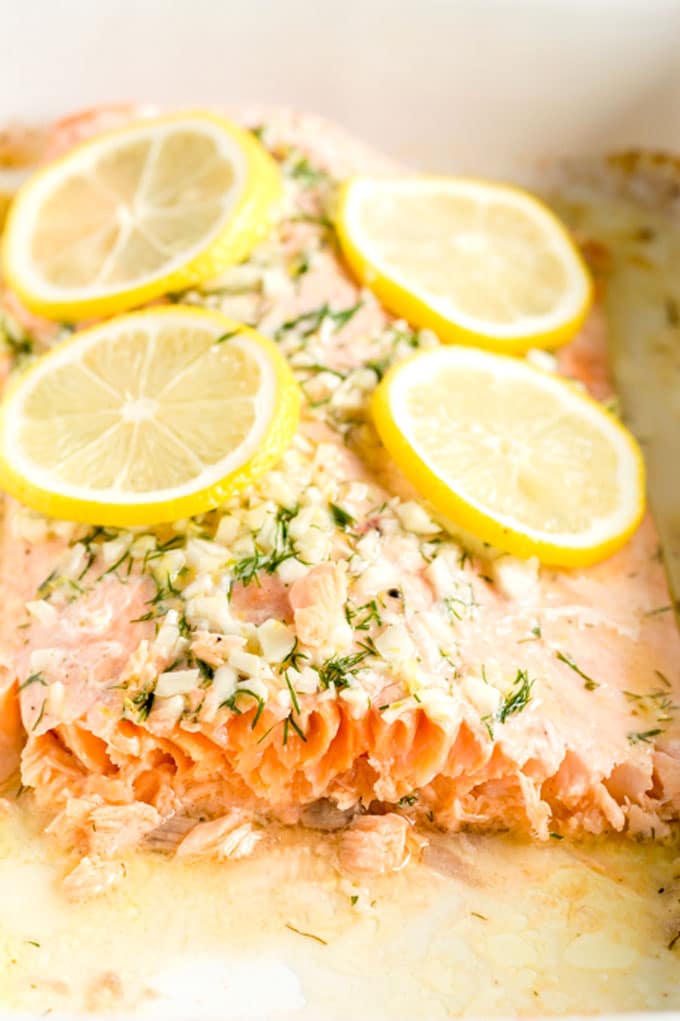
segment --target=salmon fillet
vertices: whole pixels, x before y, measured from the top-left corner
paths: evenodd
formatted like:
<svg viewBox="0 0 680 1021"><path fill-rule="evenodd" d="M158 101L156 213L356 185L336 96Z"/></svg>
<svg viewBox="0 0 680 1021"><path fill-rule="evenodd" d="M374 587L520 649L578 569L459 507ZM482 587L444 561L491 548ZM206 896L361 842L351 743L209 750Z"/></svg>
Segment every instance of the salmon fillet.
<svg viewBox="0 0 680 1021"><path fill-rule="evenodd" d="M680 816L680 648L653 523L649 515L624 549L604 563L585 570L558 570L520 561L447 532L388 460L366 413L370 394L391 362L438 339L389 316L370 293L359 290L340 261L328 217L336 179L351 172L388 173L389 163L318 118L248 111L241 114L281 163L286 183L285 213L268 239L244 262L182 300L223 310L273 337L290 360L306 397L300 430L279 466L217 512L156 530L121 531L48 522L8 499L0 565L4 608L0 693L0 775L12 769L21 746L21 780L52 819L50 830L96 863L160 833L183 853L237 854L255 844L251 820L295 822L322 799L338 812L385 812L386 823L355 821L343 845L347 866L361 872L379 845L396 868L407 852L402 818L441 828L504 829L546 837L617 831L662 837ZM596 308L580 336L560 353L556 369L581 381L599 400L609 397L604 318ZM67 119L47 141L49 155L134 113L127 108ZM54 326L24 314L13 296L4 294L3 307L38 346L54 340Z"/></svg>

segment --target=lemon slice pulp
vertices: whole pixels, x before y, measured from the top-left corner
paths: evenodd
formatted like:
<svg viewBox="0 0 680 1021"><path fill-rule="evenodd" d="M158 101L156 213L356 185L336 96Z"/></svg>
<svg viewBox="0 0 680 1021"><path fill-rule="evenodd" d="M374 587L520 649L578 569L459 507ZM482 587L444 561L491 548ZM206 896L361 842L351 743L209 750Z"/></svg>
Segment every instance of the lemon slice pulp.
<svg viewBox="0 0 680 1021"><path fill-rule="evenodd" d="M380 436L399 467L440 513L459 527L500 548L519 556L537 555L543 562L566 566L586 565L607 557L624 543L640 521L644 508L644 472L641 454L633 437L613 416L573 385L517 359L462 346L444 346L399 362L386 376L374 395L372 410Z"/></svg>
<svg viewBox="0 0 680 1021"><path fill-rule="evenodd" d="M12 495L43 513L60 518L121 527L176 520L216 507L275 463L294 436L301 398L290 369L272 342L217 312L174 305L120 317L76 334L52 349L11 386L0 411L0 484Z"/></svg>
<svg viewBox="0 0 680 1021"><path fill-rule="evenodd" d="M593 297L588 271L564 227L538 199L517 188L473 180L430 176L401 178L352 178L341 187L337 223L342 248L352 269L389 309L418 327L432 328L445 341L473 344L502 352L521 353L532 347L554 348L570 339L582 324Z"/></svg>
<svg viewBox="0 0 680 1021"><path fill-rule="evenodd" d="M194 112L140 122L87 141L30 178L16 198L7 222L2 261L9 283L29 308L45 316L71 321L109 314L133 307L165 293L185 289L247 256L269 227L281 186L277 167L258 141L250 133L209 112Z"/></svg>

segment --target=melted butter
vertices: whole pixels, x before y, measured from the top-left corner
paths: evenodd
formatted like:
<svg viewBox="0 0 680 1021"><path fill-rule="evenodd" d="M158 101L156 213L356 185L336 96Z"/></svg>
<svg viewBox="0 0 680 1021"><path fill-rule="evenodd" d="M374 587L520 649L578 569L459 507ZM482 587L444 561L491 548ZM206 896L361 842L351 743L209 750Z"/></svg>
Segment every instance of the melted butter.
<svg viewBox="0 0 680 1021"><path fill-rule="evenodd" d="M425 854L431 865L411 864L400 873L358 885L339 877L332 866L332 838L292 830L279 833L261 853L243 862L188 864L147 853L128 859L126 882L100 899L73 905L60 892L60 878L74 862L56 853L36 831L36 823L16 814L0 823L0 999L6 1008L33 1013L99 1011L145 1018L263 1018L320 1019L477 1016L680 1008L679 951L667 948L680 924L680 865L677 848L611 841L572 845L560 840L541 847L498 836L437 838Z"/></svg>

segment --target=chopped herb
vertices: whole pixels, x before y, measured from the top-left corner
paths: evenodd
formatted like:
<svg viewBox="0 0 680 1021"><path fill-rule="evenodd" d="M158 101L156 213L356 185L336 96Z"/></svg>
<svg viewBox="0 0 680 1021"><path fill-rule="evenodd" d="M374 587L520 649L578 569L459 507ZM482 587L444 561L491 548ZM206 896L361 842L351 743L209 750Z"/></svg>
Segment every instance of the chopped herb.
<svg viewBox="0 0 680 1021"><path fill-rule="evenodd" d="M313 940L322 945L328 945L328 941L314 934L299 929L289 923L286 923L286 928L295 933L306 938ZM352 898L353 903L357 902Z"/></svg>
<svg viewBox="0 0 680 1021"><path fill-rule="evenodd" d="M378 382L380 382L383 378L393 359L389 356L382 359L377 359L369 361L364 364L364 367L372 370L376 375Z"/></svg>
<svg viewBox="0 0 680 1021"><path fill-rule="evenodd" d="M291 277L298 278L306 274L310 268L310 258L309 253L305 251L299 254L292 262L290 268Z"/></svg>
<svg viewBox="0 0 680 1021"><path fill-rule="evenodd" d="M44 716L46 704L47 699L44 699L42 703L40 711L38 716L34 724L33 723L32 731L35 731L42 720Z"/></svg>
<svg viewBox="0 0 680 1021"><path fill-rule="evenodd" d="M289 168L288 173L290 177L301 182L304 187L315 187L328 182L331 179L328 173L312 166L306 156L300 156L293 165Z"/></svg>
<svg viewBox="0 0 680 1021"><path fill-rule="evenodd" d="M451 622L455 621L470 620L474 615L474 611L479 605L475 599L474 588L470 582L461 583L456 586L457 595L444 598L443 602L446 607L449 618Z"/></svg>
<svg viewBox="0 0 680 1021"><path fill-rule="evenodd" d="M470 913L472 916L484 921L488 921L488 918L480 913L474 911Z"/></svg>
<svg viewBox="0 0 680 1021"><path fill-rule="evenodd" d="M345 530L355 523L355 518L347 511L333 503L329 503L330 512L336 525Z"/></svg>
<svg viewBox="0 0 680 1021"><path fill-rule="evenodd" d="M667 688L671 688L672 686L670 681L662 672L657 669L654 670L655 673Z"/></svg>
<svg viewBox="0 0 680 1021"><path fill-rule="evenodd" d="M294 718L292 711L284 720L282 745L287 746L289 727L292 727L303 742L307 743L307 738Z"/></svg>
<svg viewBox="0 0 680 1021"><path fill-rule="evenodd" d="M486 714L485 716L481 717L481 721L484 725L491 740L494 741L494 729L493 724L495 717L491 714Z"/></svg>
<svg viewBox="0 0 680 1021"><path fill-rule="evenodd" d="M672 611L674 608L672 604L657 607L648 611L643 614L644 617L649 617L661 614Z"/></svg>
<svg viewBox="0 0 680 1021"><path fill-rule="evenodd" d="M553 839L560 841L564 839L564 836L560 834L552 832L550 832L549 836Z"/></svg>
<svg viewBox="0 0 680 1021"><path fill-rule="evenodd" d="M155 693L153 689L149 688L141 691L131 698L130 702L137 714L138 720L141 722L145 721L149 716L155 700Z"/></svg>
<svg viewBox="0 0 680 1021"><path fill-rule="evenodd" d="M153 611L148 611L147 613L137 618L130 619L129 623L145 622L154 619L154 615Z"/></svg>
<svg viewBox="0 0 680 1021"><path fill-rule="evenodd" d="M239 709L236 703L237 699L241 696L248 696L256 701L258 706L255 716L251 724L251 729L255 729L265 707L264 699L260 695L248 688L241 687L219 705L219 708L227 708L238 715L242 715L242 710Z"/></svg>
<svg viewBox="0 0 680 1021"><path fill-rule="evenodd" d="M355 609L351 607L349 603L345 606L345 614L347 621L356 631L365 630L369 630L372 625L382 626L382 618L379 611L377 601L374 599ZM355 618L358 616L365 611L365 616L359 621L355 623Z"/></svg>
<svg viewBox="0 0 680 1021"><path fill-rule="evenodd" d="M132 563L132 558L128 548L116 561L99 576L101 578L116 571L125 561L128 561L127 572L126 570L127 577L131 573Z"/></svg>
<svg viewBox="0 0 680 1021"><path fill-rule="evenodd" d="M378 707L378 712L382 712L390 708L391 703L387 703L382 705Z"/></svg>
<svg viewBox="0 0 680 1021"><path fill-rule="evenodd" d="M242 329L237 329L228 331L220 335L213 343L214 345L218 345L228 341L232 339L243 332Z"/></svg>
<svg viewBox="0 0 680 1021"><path fill-rule="evenodd" d="M201 675L200 687L203 688L209 687L213 681L215 672L215 668L200 658L196 658L195 661Z"/></svg>
<svg viewBox="0 0 680 1021"><path fill-rule="evenodd" d="M27 939L25 942L30 945L34 946L35 947L40 949L41 945L38 941L30 939Z"/></svg>
<svg viewBox="0 0 680 1021"><path fill-rule="evenodd" d="M288 524L298 514L299 506L291 508L282 507L277 511L274 546L271 552L265 553L257 548L253 554L236 562L232 569L232 575L233 579L247 585L255 579L261 570L271 575L286 560L299 557L297 547L289 535Z"/></svg>
<svg viewBox="0 0 680 1021"><path fill-rule="evenodd" d="M673 951L675 947L680 939L680 929L670 941L667 946L669 951Z"/></svg>
<svg viewBox="0 0 680 1021"><path fill-rule="evenodd" d="M253 126L250 130L252 134L256 137L258 141L262 142L264 134L266 130L267 126L266 124L258 124L260 125Z"/></svg>
<svg viewBox="0 0 680 1021"><path fill-rule="evenodd" d="M513 688L507 696L497 712L497 718L500 723L505 723L508 717L524 710L531 697L531 692L535 681L530 679L527 671L522 669L518 669Z"/></svg>
<svg viewBox="0 0 680 1021"><path fill-rule="evenodd" d="M531 628L531 637L523 638L525 639L518 640L517 644L522 644L538 640L542 637L542 633L540 625L537 625Z"/></svg>
<svg viewBox="0 0 680 1021"><path fill-rule="evenodd" d="M413 792L407 795L406 795L399 799L398 804L401 807L410 807L414 805L417 801L419 796L418 792Z"/></svg>
<svg viewBox="0 0 680 1021"><path fill-rule="evenodd" d="M298 639L296 636L293 646L289 652L280 663L279 668L282 672L290 668L295 669L299 671L301 662L309 658L307 654L296 650L298 650Z"/></svg>
<svg viewBox="0 0 680 1021"><path fill-rule="evenodd" d="M58 570L55 568L40 584L38 587L37 592L39 596L43 597L47 596L53 592L55 587L54 583L58 576Z"/></svg>
<svg viewBox="0 0 680 1021"><path fill-rule="evenodd" d="M274 339L279 341L290 331L302 327L301 334L302 338L308 338L318 331L326 319L330 319L334 323L336 332L343 328L356 313L363 303L360 301L345 309L333 311L327 303L300 315L293 319L285 321L274 333Z"/></svg>
<svg viewBox="0 0 680 1021"><path fill-rule="evenodd" d="M334 657L327 660L318 668L319 680L322 688L327 689L332 685L337 689L346 688L351 684L351 678L355 676L362 663L370 653L363 647L359 652L340 657Z"/></svg>
<svg viewBox="0 0 680 1021"><path fill-rule="evenodd" d="M299 716L300 712L300 708L298 700L297 695L290 681L287 670L284 675L285 681L291 697L291 701L295 711Z"/></svg>
<svg viewBox="0 0 680 1021"><path fill-rule="evenodd" d="M640 743L652 743L653 738L663 733L662 729L656 728L641 732L632 732L627 734L628 741L633 745Z"/></svg>
<svg viewBox="0 0 680 1021"><path fill-rule="evenodd" d="M351 901L352 906L356 905L359 899L359 895L352 895L350 899Z"/></svg>
<svg viewBox="0 0 680 1021"><path fill-rule="evenodd" d="M571 656L567 653L562 652L558 650L555 654L557 659L566 665L585 681L584 686L589 692L596 689L601 685L580 669Z"/></svg>
<svg viewBox="0 0 680 1021"><path fill-rule="evenodd" d="M35 683L37 683L43 686L47 686L46 680L41 672L34 672L20 684L18 690L20 691Z"/></svg>

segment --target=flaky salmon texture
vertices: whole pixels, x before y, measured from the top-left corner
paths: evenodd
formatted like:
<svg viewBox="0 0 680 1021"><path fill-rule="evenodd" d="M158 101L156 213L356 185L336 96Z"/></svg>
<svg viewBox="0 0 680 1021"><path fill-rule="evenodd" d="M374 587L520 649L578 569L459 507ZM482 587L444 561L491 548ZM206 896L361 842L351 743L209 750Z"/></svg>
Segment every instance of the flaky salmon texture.
<svg viewBox="0 0 680 1021"><path fill-rule="evenodd" d="M680 815L680 648L653 523L648 516L627 546L610 560L586 570L557 571L471 545L446 531L391 465L368 420L369 396L389 364L438 338L391 318L370 294L359 290L339 261L329 217L336 180L350 172L384 172L387 163L337 130L313 118L246 112L241 118L258 132L282 166L287 192L280 222L251 258L182 300L223 310L273 336L293 366L306 398L299 434L278 467L220 511L156 530L121 531L51 522L7 500L0 565L3 597L0 702L0 774L8 778L17 767L51 833L83 859L67 882L75 891L103 889L117 876L115 861L139 844L174 850L184 856L250 854L270 821L340 828L339 863L357 874L398 868L431 828L509 830L540 838L619 831L662 838ZM559 354L558 370L581 381L599 400L610 397L603 321L597 309L579 337ZM37 320L4 294L5 328L21 357L55 341L60 327ZM117 108L59 124L48 140L49 155L134 114Z"/></svg>

